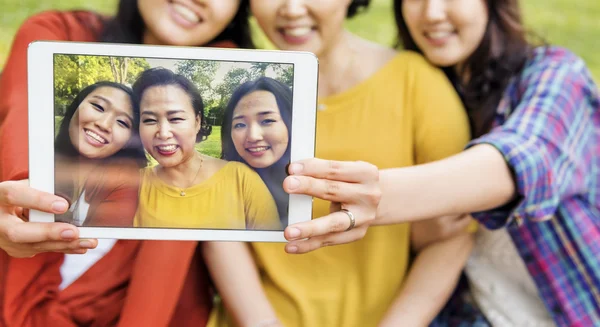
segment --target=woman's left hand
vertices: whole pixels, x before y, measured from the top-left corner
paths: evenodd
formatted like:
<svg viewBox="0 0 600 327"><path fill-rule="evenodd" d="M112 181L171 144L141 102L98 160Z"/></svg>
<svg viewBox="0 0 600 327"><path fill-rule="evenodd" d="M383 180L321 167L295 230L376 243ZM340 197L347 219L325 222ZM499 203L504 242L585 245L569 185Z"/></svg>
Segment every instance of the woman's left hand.
<svg viewBox="0 0 600 327"><path fill-rule="evenodd" d="M331 202L330 214L310 221L291 225L285 229L284 234L289 243L285 247L287 253L306 253L327 246L347 243L362 239L366 233L369 226L376 216L378 207L381 197L381 190L379 184L379 171L377 167L369 163L364 162L336 161L313 158L291 163L288 170L290 174L284 181L284 190L291 194L305 194Z"/></svg>

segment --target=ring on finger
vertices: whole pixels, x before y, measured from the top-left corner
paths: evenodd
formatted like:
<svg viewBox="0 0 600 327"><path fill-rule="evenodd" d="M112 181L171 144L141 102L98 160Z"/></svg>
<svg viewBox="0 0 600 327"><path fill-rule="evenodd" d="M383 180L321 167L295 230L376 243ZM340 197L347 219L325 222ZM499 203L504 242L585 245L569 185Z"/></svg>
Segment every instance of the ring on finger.
<svg viewBox="0 0 600 327"><path fill-rule="evenodd" d="M356 221L354 216L352 212L346 209L343 209L342 207L341 211L347 214L350 220L350 226L344 231L349 231L355 227L355 225Z"/></svg>

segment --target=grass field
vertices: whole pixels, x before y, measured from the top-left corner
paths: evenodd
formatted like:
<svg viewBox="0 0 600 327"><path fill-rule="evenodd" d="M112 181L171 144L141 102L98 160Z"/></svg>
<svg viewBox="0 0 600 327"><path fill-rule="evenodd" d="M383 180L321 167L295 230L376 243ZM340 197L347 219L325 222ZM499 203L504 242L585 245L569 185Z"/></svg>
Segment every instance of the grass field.
<svg viewBox="0 0 600 327"><path fill-rule="evenodd" d="M596 0L522 0L525 21L528 27L551 43L567 47L582 57L591 69L596 81L600 81L600 35L600 1ZM12 40L18 27L28 16L41 11L51 9L91 9L106 13L112 13L116 7L117 0L2 0L2 8L3 14L0 18L0 68L4 65ZM391 5L391 0L372 0L372 4L367 12L351 20L347 24L350 30L366 38L385 44L394 44L395 35ZM254 30L259 40L265 40L260 33ZM257 42L263 46L269 46L262 42Z"/></svg>

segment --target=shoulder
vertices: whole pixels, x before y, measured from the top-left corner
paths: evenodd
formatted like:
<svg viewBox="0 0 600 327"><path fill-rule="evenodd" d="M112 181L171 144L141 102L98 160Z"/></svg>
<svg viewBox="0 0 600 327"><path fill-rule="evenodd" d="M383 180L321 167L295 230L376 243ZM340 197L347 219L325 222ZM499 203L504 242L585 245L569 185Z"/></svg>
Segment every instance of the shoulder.
<svg viewBox="0 0 600 327"><path fill-rule="evenodd" d="M447 79L441 68L434 65L427 60L422 54L408 50L404 50L399 52L397 57L394 59L398 70L415 79L424 79L429 81L433 81L437 80L446 83Z"/></svg>
<svg viewBox="0 0 600 327"><path fill-rule="evenodd" d="M397 54L397 50L363 39L358 39L354 45L355 49L353 54L357 60L354 65L358 66L357 72L362 73L360 79L365 79L383 69L387 66L387 65ZM361 60L361 58L369 58L369 60Z"/></svg>
<svg viewBox="0 0 600 327"><path fill-rule="evenodd" d="M257 173L251 168L247 165L243 163L235 161L227 161L221 160L225 162L224 166L224 169L226 169L230 171L235 171L237 175L243 176L252 175L257 175Z"/></svg>
<svg viewBox="0 0 600 327"><path fill-rule="evenodd" d="M591 79L591 75L583 59L569 50L565 48L554 46L543 46L532 49L530 58L526 63L521 75L521 80L529 82L532 80L542 80L560 82L566 79Z"/></svg>
<svg viewBox="0 0 600 327"><path fill-rule="evenodd" d="M559 97L565 99L570 99L588 97L597 97L598 90L591 74L583 59L569 50L561 47L553 46L542 46L533 49L528 60L522 70L520 74L516 76L511 86L507 89L510 97L516 100L536 94L546 97Z"/></svg>
<svg viewBox="0 0 600 327"><path fill-rule="evenodd" d="M205 162L204 163L210 175L218 174L220 178L224 178L230 180L233 178L237 179L238 181L242 181L248 178L252 178L255 176L259 178L257 173L253 169L247 165L241 162L233 161L228 161L221 159L209 157L204 157Z"/></svg>
<svg viewBox="0 0 600 327"><path fill-rule="evenodd" d="M414 88L419 89L424 87L428 89L432 87L445 87L449 89L453 89L448 79L442 70L438 67L432 64L422 55L416 52L407 50L402 50L394 53L380 69L379 75L388 87L396 87L400 86L409 90Z"/></svg>
<svg viewBox="0 0 600 327"><path fill-rule="evenodd" d="M40 31L53 32L56 34L61 34L62 38L69 40L75 40L79 39L83 36L91 35L97 37L100 33L104 24L105 18L95 12L89 11L47 11L29 17L21 26L19 30L20 33L28 32L35 33Z"/></svg>

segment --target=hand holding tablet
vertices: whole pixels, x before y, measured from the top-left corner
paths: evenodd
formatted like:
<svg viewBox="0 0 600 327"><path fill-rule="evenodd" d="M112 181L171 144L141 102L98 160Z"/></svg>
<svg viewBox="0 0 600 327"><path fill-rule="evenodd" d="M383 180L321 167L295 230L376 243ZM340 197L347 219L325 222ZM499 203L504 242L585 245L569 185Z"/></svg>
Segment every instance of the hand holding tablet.
<svg viewBox="0 0 600 327"><path fill-rule="evenodd" d="M80 237L143 239L264 241L284 241L282 229L289 224L311 220L311 197L304 195L288 195L282 190L286 167L290 162L314 157L314 149L317 63L314 56L307 53L53 42L35 42L29 47L30 177L31 187L66 197L70 205L67 214L56 216L56 220L80 226ZM32 211L30 221L55 221L54 215Z"/></svg>

